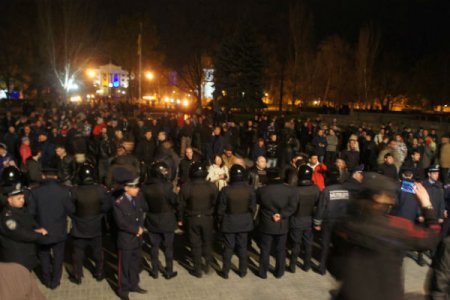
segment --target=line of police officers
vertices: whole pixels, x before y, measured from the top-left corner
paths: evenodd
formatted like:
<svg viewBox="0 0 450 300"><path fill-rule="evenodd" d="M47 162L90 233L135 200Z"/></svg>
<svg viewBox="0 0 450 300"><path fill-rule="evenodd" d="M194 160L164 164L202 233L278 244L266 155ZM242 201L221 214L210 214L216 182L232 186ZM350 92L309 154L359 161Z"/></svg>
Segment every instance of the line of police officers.
<svg viewBox="0 0 450 300"><path fill-rule="evenodd" d="M112 235L116 236L118 257L118 296L122 299L128 299L129 292L146 293L139 285L144 232L148 231L151 265L150 275L157 279L159 271L158 253L160 248L164 251L165 259L164 277L170 279L178 275L173 269L174 249L174 231L181 226L187 235L193 259L193 275L199 277L211 270L214 229L216 225L222 235L223 247L223 265L220 274L223 278L228 278L231 267L231 259L234 252L238 254L239 262L238 273L240 277L246 276L248 267L248 246L251 241L250 234L257 225L256 237L261 251L258 277L267 278L271 248L275 249L276 265L274 275L278 279L284 275L288 232L292 243L289 271L295 272L302 243L305 249L303 270L310 270L313 241L313 219L318 230L322 230L322 253L319 272L325 274L327 252L334 222L344 216L350 193L338 183L339 171L333 168L329 171L330 184L322 194L312 181L313 170L304 164L298 170L298 186L293 187L284 182L278 169L268 169L269 184L255 191L248 183L246 170L241 165L233 165L230 170L230 184L219 192L216 186L206 180L207 171L206 166L198 162L192 162L189 171L190 180L182 184L178 196L174 191L169 167L163 162L156 162L149 169L147 182L140 186L139 178L126 168L121 169L115 179L121 188L111 192L95 182L94 169L88 165L82 166L78 173L78 185L69 188L59 184L56 173L49 171L45 173L43 182L38 186L25 190L19 182L18 169L6 168L3 174L3 190L5 206L0 216L0 249L1 261L21 263L31 270L37 266L36 246L41 265L43 282L47 287L54 289L60 284L69 216L72 221L70 232L73 241L71 281L80 285L83 275L82 270L86 249L91 248L95 267L94 276L98 281L104 278L102 239L102 219L111 209L114 221L110 225Z"/></svg>

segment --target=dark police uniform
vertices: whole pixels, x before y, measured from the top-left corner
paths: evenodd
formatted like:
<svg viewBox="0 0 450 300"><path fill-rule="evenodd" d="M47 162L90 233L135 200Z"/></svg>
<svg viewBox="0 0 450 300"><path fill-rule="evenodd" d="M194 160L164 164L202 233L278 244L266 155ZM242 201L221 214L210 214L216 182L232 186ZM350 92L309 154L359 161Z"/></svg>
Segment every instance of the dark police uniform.
<svg viewBox="0 0 450 300"><path fill-rule="evenodd" d="M340 184L332 184L334 185L327 186L320 195L319 201L314 219L314 225L321 226L322 235L321 248L322 246L319 272L324 275L326 271L326 265L329 249L331 239L334 226L336 223L347 215L347 208L350 198L350 194L348 190L344 188L344 186Z"/></svg>
<svg viewBox="0 0 450 300"><path fill-rule="evenodd" d="M173 188L171 183L165 180L158 178L151 178L148 183L142 187L142 192L148 207L148 213L146 217L145 226L149 233L151 248L151 262L152 266L151 275L156 278L158 275L158 256L159 248L163 245L166 263L166 270L165 274L166 278L170 278L174 276L173 267L173 252L174 232L177 227L177 218L176 214L177 204L177 195L173 192Z"/></svg>
<svg viewBox="0 0 450 300"><path fill-rule="evenodd" d="M139 227L143 227L144 223L144 214L147 210L147 205L140 193L137 197L131 197L125 193L117 199L114 204L113 209L114 218L118 228L118 237L117 242L119 263L118 264L118 293L123 299L128 299L128 292L138 290L139 276L141 266L142 254L142 246L143 240L142 235L138 237Z"/></svg>
<svg viewBox="0 0 450 300"><path fill-rule="evenodd" d="M88 246L92 249L92 256L96 266L94 276L100 281L103 277L103 263L102 240L102 221L104 214L110 210L112 206L112 202L106 188L101 185L96 184L78 185L72 189L72 198L75 205L75 212L72 218L72 227L71 234L73 238L73 243L74 247L72 256L73 260L73 272L72 276L76 283L80 283L83 273L82 269L85 251Z"/></svg>
<svg viewBox="0 0 450 300"><path fill-rule="evenodd" d="M38 264L36 243L40 242L44 236L33 231L39 227L33 218L25 208L14 208L7 205L0 214L0 261L5 262L14 262L22 265L30 271L35 268Z"/></svg>
<svg viewBox="0 0 450 300"><path fill-rule="evenodd" d="M217 210L217 214L219 218L219 226L220 230L223 234L225 246L223 257L223 262L222 275L227 279L231 264L231 258L235 247L239 258L239 275L242 277L246 275L248 266L248 255L247 250L248 232L252 231L254 226L253 221L253 216L256 209L256 196L252 186L244 182L234 182L223 188L219 195Z"/></svg>
<svg viewBox="0 0 450 300"><path fill-rule="evenodd" d="M412 193L407 192L400 190L398 192L396 202L392 210L391 215L397 216L412 221L410 222L416 223L419 216L420 208L416 195ZM403 181L413 182L412 180L404 179Z"/></svg>
<svg viewBox="0 0 450 300"><path fill-rule="evenodd" d="M286 247L287 235L289 227L289 218L295 211L295 190L286 184L282 183L273 183L261 188L256 191L257 201L260 206L259 230L261 234L260 246L261 248L259 273L257 274L262 278L267 278L267 273L269 266L269 259L272 243L275 243L276 255L275 277L279 278L284 275L285 267ZM273 220L274 214L281 214L281 219L278 223Z"/></svg>
<svg viewBox="0 0 450 300"><path fill-rule="evenodd" d="M189 242L191 246L194 264L194 275L201 277L202 253L205 259L205 271L208 272L210 263L212 258L212 251L213 233L214 219L213 217L218 191L217 187L212 183L200 178L195 178L182 185L179 195L179 203L180 215L186 219L186 223Z"/></svg>
<svg viewBox="0 0 450 300"><path fill-rule="evenodd" d="M67 237L67 217L73 213L75 209L74 205L71 199L70 191L53 180L47 180L37 187L32 189L28 203L28 207L30 212L35 218L38 224L48 230L48 234L43 240L39 248L39 255L43 276L44 285L53 289L59 286L62 274L62 270L64 257L65 242Z"/></svg>
<svg viewBox="0 0 450 300"><path fill-rule="evenodd" d="M290 232L290 237L292 241L292 250L289 269L291 272L295 272L297 261L300 251L302 241L304 244L305 254L303 267L305 271L310 269L310 261L312 253L313 237L312 229L313 221L312 219L315 207L317 205L320 193L319 188L310 181L310 184L301 186L295 188L297 194L296 197L296 212L291 217L289 221Z"/></svg>

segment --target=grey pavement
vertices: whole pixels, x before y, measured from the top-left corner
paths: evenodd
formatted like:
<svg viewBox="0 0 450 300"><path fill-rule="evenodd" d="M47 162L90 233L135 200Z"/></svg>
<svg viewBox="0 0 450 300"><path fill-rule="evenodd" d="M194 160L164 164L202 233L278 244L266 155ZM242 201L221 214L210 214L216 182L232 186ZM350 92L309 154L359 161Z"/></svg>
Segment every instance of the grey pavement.
<svg viewBox="0 0 450 300"><path fill-rule="evenodd" d="M240 278L236 273L230 271L230 278L225 280L218 276L214 271L200 279L192 276L183 266L176 262L174 267L178 272L178 276L171 280L166 280L161 275L159 279L154 279L149 276L148 270L144 269L140 275L141 287L148 290L148 294L144 295L130 293L130 299L153 299L168 300L181 299L185 300L196 299L212 300L225 299L235 300L242 299L248 300L255 299L261 300L284 299L330 299L330 291L338 288L338 283L328 274L321 276L312 271L305 272L300 269L294 274L286 272L284 278L276 279L271 273L266 280L260 279L251 272L244 278ZM82 284L78 286L68 281L68 272L64 271L62 283L56 290L49 290L39 283L40 290L50 299L74 300L97 299L118 299L114 291L116 283L116 276L113 271L117 269L111 260L106 267L111 270L106 281L97 282L88 270L84 269L84 276ZM412 260L408 258L405 261L405 282L406 300L424 299L424 284L429 268L425 267L420 267ZM251 257L252 262L257 265L257 257L255 253ZM233 256L233 264L237 266L237 258ZM274 265L273 258L270 265Z"/></svg>

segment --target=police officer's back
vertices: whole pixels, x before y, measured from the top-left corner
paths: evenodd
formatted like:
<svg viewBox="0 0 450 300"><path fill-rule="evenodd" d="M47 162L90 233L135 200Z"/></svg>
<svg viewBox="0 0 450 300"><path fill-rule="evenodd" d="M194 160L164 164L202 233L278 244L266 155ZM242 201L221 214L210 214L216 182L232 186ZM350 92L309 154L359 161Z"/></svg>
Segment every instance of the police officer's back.
<svg viewBox="0 0 450 300"><path fill-rule="evenodd" d="M142 187L142 192L148 207L148 211L145 222L145 226L149 232L151 247L151 260L152 268L150 273L154 278L158 277L158 256L159 248L163 245L166 259L166 269L164 274L167 279L175 277L178 273L173 271L173 252L174 232L177 227L177 196L173 190L173 185L169 182L170 176L170 170L165 162L156 162L151 165L148 174L148 181Z"/></svg>
<svg viewBox="0 0 450 300"><path fill-rule="evenodd" d="M95 276L98 280L102 280L103 276L102 232L102 220L104 215L112 206L112 202L107 192L106 188L94 182L95 172L93 167L87 164L81 166L78 173L78 185L72 188L71 193L75 206L75 212L72 218L72 225L71 234L74 239L73 265L74 264L72 279L75 283L80 284L82 275L82 266L86 247L91 247L93 256L96 266Z"/></svg>
<svg viewBox="0 0 450 300"><path fill-rule="evenodd" d="M253 221L253 216L256 209L256 196L252 186L245 182L247 176L244 168L239 165L233 165L230 170L230 185L223 188L220 193L217 208L217 213L219 220L219 227L224 236L225 247L223 256L224 260L221 276L228 279L228 273L231 266L231 257L236 246L239 258L239 276L244 277L247 272L247 250L248 232L252 231L254 226Z"/></svg>
<svg viewBox="0 0 450 300"><path fill-rule="evenodd" d="M343 219L347 214L350 197L350 193L343 185L338 182L339 174L339 169L332 167L328 173L330 186L325 187L320 196L316 212L314 216L314 220L315 229L321 231L322 235L321 244L322 247L321 252L321 258L320 262L319 273L323 275L326 273L326 266L330 243L334 226L338 221Z"/></svg>
<svg viewBox="0 0 450 300"><path fill-rule="evenodd" d="M40 258L44 284L48 287L54 289L59 286L62 275L62 266L64 258L65 242L67 235L67 217L73 214L75 208L70 195L70 191L65 187L58 183L58 179L56 170L47 170L45 176L46 178L41 185L32 189L28 205L28 209L35 218L38 224L46 229L49 234L44 239L39 247L39 258Z"/></svg>
<svg viewBox="0 0 450 300"><path fill-rule="evenodd" d="M312 253L312 217L319 198L320 192L319 188L313 183L312 179L313 169L306 165L299 166L298 177L298 186L296 189L296 212L291 216L289 225L290 229L290 235L293 245L289 269L291 272L295 272L298 256L300 252L300 247L302 240L305 246L305 254L303 268L306 271L310 269L310 261Z"/></svg>
<svg viewBox="0 0 450 300"><path fill-rule="evenodd" d="M295 192L294 188L282 182L279 168L268 169L269 184L261 188L256 191L257 196L257 200L260 205L260 212L259 229L261 236L261 256L258 276L264 279L267 277L267 273L269 266L269 257L273 242L275 244L276 252L276 264L274 273L275 277L279 278L283 276L285 268L285 257L286 253L285 248L289 226L289 217L295 212Z"/></svg>
<svg viewBox="0 0 450 300"><path fill-rule="evenodd" d="M35 216L37 222L43 227L47 229L49 233L44 242L45 244L49 244L64 241L67 236L67 217L75 212L75 207L71 199L70 190L58 183L57 178L53 170L47 170L46 178L41 185L31 190L31 196L29 200L28 207L31 214Z"/></svg>
<svg viewBox="0 0 450 300"><path fill-rule="evenodd" d="M202 253L205 259L204 272L209 272L210 263L212 258L213 222L213 216L216 203L216 199L218 194L218 189L213 183L206 181L207 169L202 163L196 162L190 166L190 180L182 185L179 195L179 203L180 215L183 216L187 223L188 237L192 248L192 252L194 259L194 270L193 274L198 277L202 277L201 270L201 259Z"/></svg>

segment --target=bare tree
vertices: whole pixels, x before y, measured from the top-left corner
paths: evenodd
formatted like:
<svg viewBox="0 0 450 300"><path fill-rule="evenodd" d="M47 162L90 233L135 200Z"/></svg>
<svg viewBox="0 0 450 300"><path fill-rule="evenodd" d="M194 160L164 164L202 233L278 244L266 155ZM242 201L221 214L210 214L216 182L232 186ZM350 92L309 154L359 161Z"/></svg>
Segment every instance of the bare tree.
<svg viewBox="0 0 450 300"><path fill-rule="evenodd" d="M179 73L181 81L181 85L178 86L188 93L194 93L198 107L201 107L202 102L203 88L203 84L206 76L205 70L208 60L204 55L203 57L200 51L194 51L190 56L190 58Z"/></svg>
<svg viewBox="0 0 450 300"><path fill-rule="evenodd" d="M313 16L304 2L305 1L299 1L290 6L289 11L289 24L292 44L290 54L288 68L292 106L294 107L296 99L300 98L307 99L311 96L312 80L314 73L314 67L315 59L312 45L313 41Z"/></svg>
<svg viewBox="0 0 450 300"><path fill-rule="evenodd" d="M63 0L59 1L43 0L38 0L38 7L41 35L41 44L42 51L48 62L55 79L57 80L59 90L67 97L70 86L74 83L78 76L88 64L93 56L96 42L96 33L100 32L93 24L94 17L93 12L96 11L93 7L95 1L81 0Z"/></svg>
<svg viewBox="0 0 450 300"><path fill-rule="evenodd" d="M344 40L338 36L331 36L322 42L319 47L319 51L317 59L318 62L317 66L319 74L318 80L323 83L322 88L321 99L324 101L331 101L337 104L343 104L349 101L352 101L354 96L352 83L349 79L353 71L351 57L352 59L352 51L350 45Z"/></svg>
<svg viewBox="0 0 450 300"><path fill-rule="evenodd" d="M372 88L373 72L376 59L380 49L380 32L374 28L372 24L364 27L360 30L358 43L356 51L356 74L359 100L367 104L371 97Z"/></svg>

